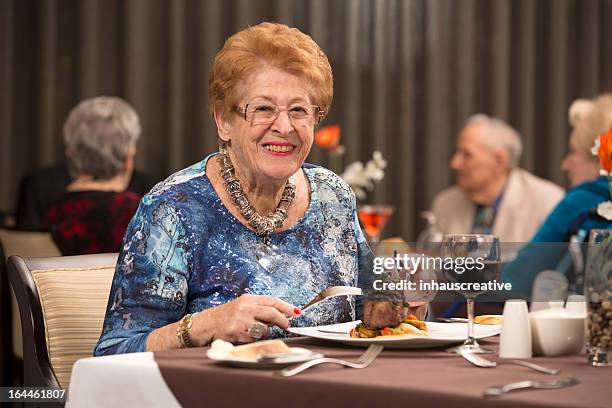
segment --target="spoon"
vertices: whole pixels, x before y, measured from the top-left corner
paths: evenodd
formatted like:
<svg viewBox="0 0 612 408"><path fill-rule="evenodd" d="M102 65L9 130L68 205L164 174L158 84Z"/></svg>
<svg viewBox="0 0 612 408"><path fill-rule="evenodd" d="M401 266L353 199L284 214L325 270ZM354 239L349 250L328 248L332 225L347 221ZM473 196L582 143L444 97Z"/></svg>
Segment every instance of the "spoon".
<svg viewBox="0 0 612 408"><path fill-rule="evenodd" d="M521 389L556 389L574 385L579 383L578 379L569 377L571 378L565 378L549 381L521 381L508 384L489 387L484 391L484 396L498 396L511 391Z"/></svg>

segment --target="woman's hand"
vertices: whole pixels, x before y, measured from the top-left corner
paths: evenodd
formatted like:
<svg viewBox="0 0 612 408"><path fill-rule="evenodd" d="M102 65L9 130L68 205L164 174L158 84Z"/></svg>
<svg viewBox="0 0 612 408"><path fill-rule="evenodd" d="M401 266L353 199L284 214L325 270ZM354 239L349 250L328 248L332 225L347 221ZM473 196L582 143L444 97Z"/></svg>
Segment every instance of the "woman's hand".
<svg viewBox="0 0 612 408"><path fill-rule="evenodd" d="M293 305L274 297L258 295L244 294L229 303L205 310L194 316L193 324L189 334L195 345L205 345L216 339L220 339L231 342L239 342L243 343L252 342L256 340L247 333L254 321L264 322L267 326L274 325L286 330L289 326L288 317L298 316L302 311ZM270 328L266 327L262 337L268 337Z"/></svg>

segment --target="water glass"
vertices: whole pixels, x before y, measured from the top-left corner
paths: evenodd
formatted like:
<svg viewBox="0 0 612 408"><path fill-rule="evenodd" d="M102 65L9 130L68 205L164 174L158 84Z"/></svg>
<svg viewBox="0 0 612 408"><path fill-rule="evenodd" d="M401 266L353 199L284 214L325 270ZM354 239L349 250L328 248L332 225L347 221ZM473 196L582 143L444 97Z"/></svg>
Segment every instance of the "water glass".
<svg viewBox="0 0 612 408"><path fill-rule="evenodd" d="M532 312L542 309L546 309L551 307L551 302L561 301L561 307L563 307L564 301L567 295L568 283L567 278L559 272L554 270L544 270L537 274L532 287L531 308Z"/></svg>

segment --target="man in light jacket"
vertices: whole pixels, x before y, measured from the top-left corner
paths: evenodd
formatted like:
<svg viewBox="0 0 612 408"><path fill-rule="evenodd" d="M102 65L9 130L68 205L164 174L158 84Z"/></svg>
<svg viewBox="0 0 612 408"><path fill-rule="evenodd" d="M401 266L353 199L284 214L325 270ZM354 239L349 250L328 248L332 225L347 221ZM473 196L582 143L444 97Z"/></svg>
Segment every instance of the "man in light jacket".
<svg viewBox="0 0 612 408"><path fill-rule="evenodd" d="M445 234L462 233L478 233L499 235L501 242L527 242L563 196L564 192L560 187L549 181L537 177L518 167L522 150L521 138L513 128L501 120L481 114L477 114L469 118L458 137L456 151L451 160L450 166L456 173L456 185L437 194L433 201L432 210L437 219L439 229Z"/></svg>

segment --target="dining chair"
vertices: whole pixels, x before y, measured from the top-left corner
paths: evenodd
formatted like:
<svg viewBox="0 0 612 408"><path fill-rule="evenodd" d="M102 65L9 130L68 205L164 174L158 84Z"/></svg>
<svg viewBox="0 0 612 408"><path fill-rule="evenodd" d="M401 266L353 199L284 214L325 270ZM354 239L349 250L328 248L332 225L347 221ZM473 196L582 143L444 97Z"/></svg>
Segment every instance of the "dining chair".
<svg viewBox="0 0 612 408"><path fill-rule="evenodd" d="M50 234L45 232L22 231L0 228L0 364L0 384L7 386L20 384L16 378L21 376L22 368L23 351L21 331L21 323L15 297L9 283L6 268L6 260L11 255L19 255L25 257L35 257L61 256L60 251L54 243Z"/></svg>
<svg viewBox="0 0 612 408"><path fill-rule="evenodd" d="M7 264L9 280L15 292L22 323L24 366L24 386L50 387L68 389L72 367L78 359L93 356L93 350L101 332L118 254L102 254L39 258L9 257Z"/></svg>

